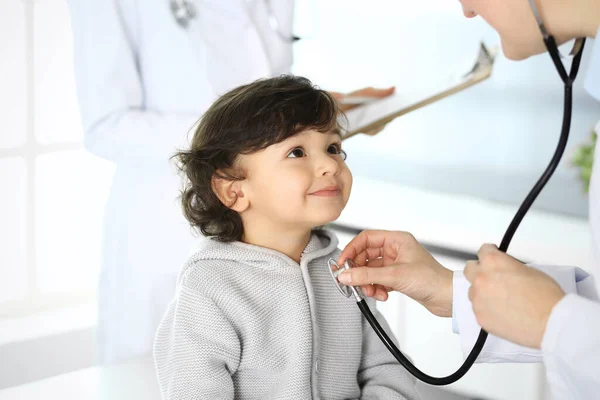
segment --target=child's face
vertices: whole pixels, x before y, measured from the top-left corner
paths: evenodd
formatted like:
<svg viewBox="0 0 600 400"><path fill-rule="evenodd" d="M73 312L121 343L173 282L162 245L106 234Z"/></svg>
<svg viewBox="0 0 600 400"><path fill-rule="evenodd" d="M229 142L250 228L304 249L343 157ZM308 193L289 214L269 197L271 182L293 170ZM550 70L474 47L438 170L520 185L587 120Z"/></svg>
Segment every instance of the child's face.
<svg viewBox="0 0 600 400"><path fill-rule="evenodd" d="M336 220L347 203L352 185L352 175L341 155L341 137L336 133L323 133L312 130L308 130L253 154L240 156L239 160L246 177L242 184L244 194L249 202L249 206L242 218L253 223L263 222L265 226L279 226L284 229L312 228Z"/></svg>

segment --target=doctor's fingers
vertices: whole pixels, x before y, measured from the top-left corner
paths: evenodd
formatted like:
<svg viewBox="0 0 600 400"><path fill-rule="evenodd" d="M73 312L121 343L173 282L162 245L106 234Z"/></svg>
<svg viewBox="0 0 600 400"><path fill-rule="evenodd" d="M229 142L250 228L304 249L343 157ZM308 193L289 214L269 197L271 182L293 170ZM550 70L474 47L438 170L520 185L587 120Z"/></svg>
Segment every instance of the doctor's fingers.
<svg viewBox="0 0 600 400"><path fill-rule="evenodd" d="M364 285L360 287L362 288L361 289L366 296L375 298L379 301L386 301L388 298L388 291L384 286L380 285Z"/></svg>
<svg viewBox="0 0 600 400"><path fill-rule="evenodd" d="M360 253L373 249L385 248L385 256L395 259L398 255L398 249L405 248L414 250L415 245L421 246L414 236L408 232L399 231L371 230L367 230L362 232L350 241L344 249L338 258L338 264L342 263L347 259L355 259L357 255L365 256ZM366 257L368 260L368 253Z"/></svg>
<svg viewBox="0 0 600 400"><path fill-rule="evenodd" d="M464 274L466 278L471 284L468 290L468 298L471 303L474 303L476 295L478 289L477 284L477 277L481 275L480 272L480 266L478 261L471 260L473 261L468 261L464 269Z"/></svg>
<svg viewBox="0 0 600 400"><path fill-rule="evenodd" d="M482 270L487 271L494 270L496 271L517 268L523 264L523 262L516 258L500 250L494 244L483 244L479 250L478 253L479 262Z"/></svg>
<svg viewBox="0 0 600 400"><path fill-rule="evenodd" d="M479 273L481 268L479 262L475 260L470 260L472 261L467 261L467 262L463 271L463 273L466 279L473 285L475 279Z"/></svg>
<svg viewBox="0 0 600 400"><path fill-rule="evenodd" d="M343 264L347 259L351 259L358 263L357 256L364 257L365 260L359 265L364 265L368 256L367 254L361 254L370 248L379 248L384 246L387 237L391 236L392 232L379 230L366 230L361 232L348 243L338 258L338 264Z"/></svg>
<svg viewBox="0 0 600 400"><path fill-rule="evenodd" d="M479 310L484 298L489 296L496 292L498 285L497 278L498 276L496 271L487 269L477 261L468 261L464 270L464 274L466 278L471 284L468 291L468 297L473 305L474 310Z"/></svg>
<svg viewBox="0 0 600 400"><path fill-rule="evenodd" d="M392 87L383 88L367 87L356 90L348 94L351 96L361 96L372 97L383 98L388 96L395 92L395 86L390 86Z"/></svg>
<svg viewBox="0 0 600 400"><path fill-rule="evenodd" d="M379 268L385 266L385 263L383 258L377 258L373 259L369 259L365 265L371 268Z"/></svg>
<svg viewBox="0 0 600 400"><path fill-rule="evenodd" d="M505 253L500 251L496 245L487 243L482 245L478 251L477 256L480 262L489 265L493 265L497 263L497 261L505 255Z"/></svg>
<svg viewBox="0 0 600 400"><path fill-rule="evenodd" d="M387 125L385 125L378 128L365 132L364 133L365 135L370 136L374 136L382 131L386 126Z"/></svg>
<svg viewBox="0 0 600 400"><path fill-rule="evenodd" d="M362 251L358 254L352 259L357 266L366 266L370 261L380 259L385 253L384 248L380 247L373 248L368 248Z"/></svg>
<svg viewBox="0 0 600 400"><path fill-rule="evenodd" d="M339 279L341 283L357 286L372 284L378 284L396 289L400 272L396 265L392 265L380 268L360 267L350 269L350 270L340 274Z"/></svg>
<svg viewBox="0 0 600 400"><path fill-rule="evenodd" d="M372 259L368 259L366 264L364 265L371 268L378 268L385 267L389 265L401 264L397 257L393 257L386 255L384 257Z"/></svg>

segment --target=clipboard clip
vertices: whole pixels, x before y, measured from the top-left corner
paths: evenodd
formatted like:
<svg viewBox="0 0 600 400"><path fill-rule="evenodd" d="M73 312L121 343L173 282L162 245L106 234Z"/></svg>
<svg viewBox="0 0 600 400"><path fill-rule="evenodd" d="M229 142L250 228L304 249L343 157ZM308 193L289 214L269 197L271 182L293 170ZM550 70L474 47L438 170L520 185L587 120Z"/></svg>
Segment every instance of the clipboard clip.
<svg viewBox="0 0 600 400"><path fill-rule="evenodd" d="M495 47L491 50L487 48L483 42L480 42L480 49L475 63L470 71L463 75L463 78L465 78L476 74L480 71L484 69L489 69L494 63L497 52L497 47Z"/></svg>

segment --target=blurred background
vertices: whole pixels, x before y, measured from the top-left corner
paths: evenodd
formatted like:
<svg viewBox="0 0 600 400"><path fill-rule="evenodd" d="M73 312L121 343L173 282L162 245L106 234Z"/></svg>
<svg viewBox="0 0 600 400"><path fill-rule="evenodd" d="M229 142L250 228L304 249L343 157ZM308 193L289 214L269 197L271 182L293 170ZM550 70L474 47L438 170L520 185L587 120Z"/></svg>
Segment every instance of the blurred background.
<svg viewBox="0 0 600 400"><path fill-rule="evenodd" d="M68 7L64 0L0 0L0 121L0 183L3 194L0 198L0 398L2 390L94 366L96 294L100 264L103 213L115 166L85 151L73 72L73 41ZM365 228L408 229L431 248L444 265L459 270L484 241L498 243L515 210L550 159L558 139L562 115L563 87L547 54L517 64L505 59L500 52L491 78L473 88L398 119L375 137L357 136L343 143L356 181L350 204L334 228L340 233L342 246L357 232ZM466 20L458 3L444 0L412 1L297 0L294 33L303 39L294 45L293 73L306 76L324 89L345 92L364 86L395 86L399 93L405 85L437 79L476 54L480 42L499 46L496 34L479 19ZM600 107L583 91L581 77L575 86L573 121L569 146L557 172L515 238L514 253L525 260L576 265L589 269L589 241L587 227L587 194L571 161L576 148L588 142L595 122L600 118ZM419 306L397 295L381 307L405 350L422 369L436 376L453 372L462 361L458 338L452 333L451 321L435 319ZM502 399L545 399L546 394L543 370L539 365L479 365L448 392L471 398ZM585 73L588 55L584 55L581 76Z"/></svg>

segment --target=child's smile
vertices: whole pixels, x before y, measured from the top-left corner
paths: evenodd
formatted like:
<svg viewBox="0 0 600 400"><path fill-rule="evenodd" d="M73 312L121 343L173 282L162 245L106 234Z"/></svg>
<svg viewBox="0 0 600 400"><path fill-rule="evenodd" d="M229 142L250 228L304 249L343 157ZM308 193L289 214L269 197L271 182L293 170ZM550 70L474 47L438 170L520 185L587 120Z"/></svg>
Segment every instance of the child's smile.
<svg viewBox="0 0 600 400"><path fill-rule="evenodd" d="M336 185L332 186L329 186L318 190L312 193L309 193L310 195L322 197L333 197L341 195L341 189Z"/></svg>

